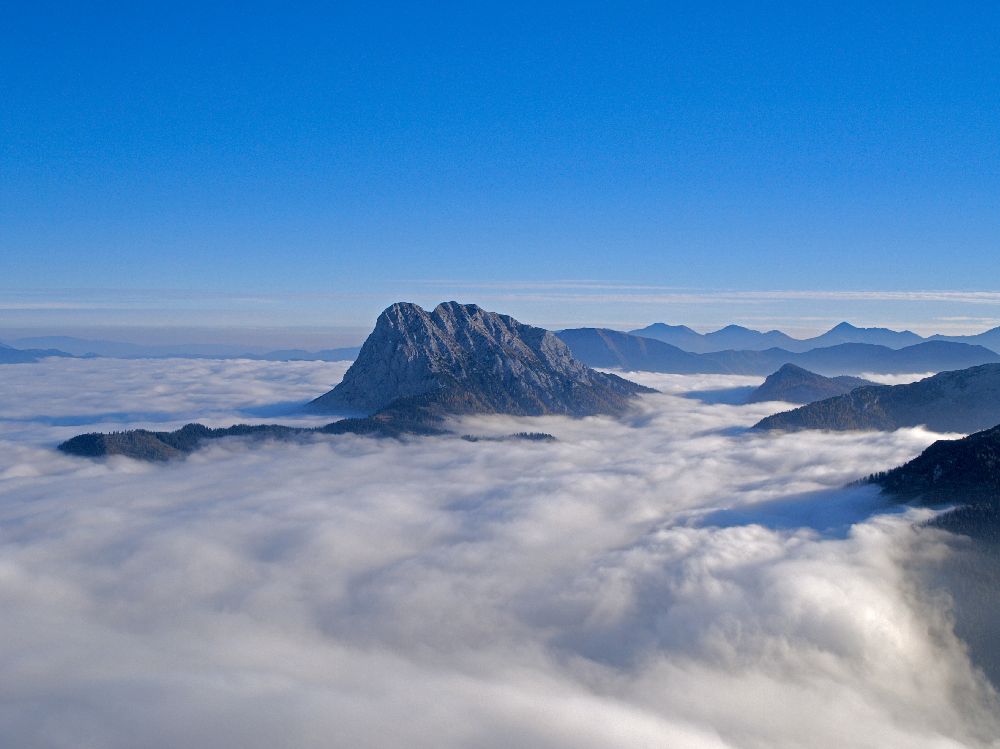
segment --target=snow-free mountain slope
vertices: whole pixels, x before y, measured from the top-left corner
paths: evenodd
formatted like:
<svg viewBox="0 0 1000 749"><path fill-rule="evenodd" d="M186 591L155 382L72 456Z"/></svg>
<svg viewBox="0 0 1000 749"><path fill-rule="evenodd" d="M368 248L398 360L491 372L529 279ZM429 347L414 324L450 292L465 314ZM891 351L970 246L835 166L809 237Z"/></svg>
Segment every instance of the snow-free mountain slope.
<svg viewBox="0 0 1000 749"><path fill-rule="evenodd" d="M786 364L777 371L766 378L765 382L752 393L748 399L749 403L772 401L781 401L789 403L809 403L847 393L857 387L875 385L872 381L850 376L826 377L792 364Z"/></svg>
<svg viewBox="0 0 1000 749"><path fill-rule="evenodd" d="M1000 423L1000 364L990 364L957 371L943 372L914 383L891 386L887 385L860 387L847 394L809 404L794 410L769 416L758 423L754 429L795 431L807 429L818 429L839 431L858 430L888 430L923 425L934 431L969 433L985 429Z"/></svg>

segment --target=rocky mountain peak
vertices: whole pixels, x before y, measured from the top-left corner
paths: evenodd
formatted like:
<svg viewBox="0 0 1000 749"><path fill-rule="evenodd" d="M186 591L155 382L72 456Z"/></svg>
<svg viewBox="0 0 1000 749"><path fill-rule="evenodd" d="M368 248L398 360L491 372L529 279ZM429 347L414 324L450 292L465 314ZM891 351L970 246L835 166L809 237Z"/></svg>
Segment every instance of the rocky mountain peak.
<svg viewBox="0 0 1000 749"><path fill-rule="evenodd" d="M646 390L633 383L589 369L573 357L568 347L551 332L518 322L515 318L482 309L479 305L444 302L428 312L414 303L395 303L382 312L356 360L339 385L310 404L310 411L374 413L401 399L423 397L424 403L432 393L441 401L443 390L454 408L460 400L465 410L525 414L560 413L575 414L613 412L622 409L625 397Z"/></svg>

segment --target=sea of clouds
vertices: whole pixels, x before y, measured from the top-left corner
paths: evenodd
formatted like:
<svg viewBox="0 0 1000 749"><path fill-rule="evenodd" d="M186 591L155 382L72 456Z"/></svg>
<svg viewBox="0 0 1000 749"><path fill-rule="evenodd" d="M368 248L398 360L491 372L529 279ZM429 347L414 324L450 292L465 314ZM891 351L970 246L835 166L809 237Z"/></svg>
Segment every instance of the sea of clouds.
<svg viewBox="0 0 1000 749"><path fill-rule="evenodd" d="M382 441L348 435L292 444L215 443L184 461L152 465L119 458L99 462L59 455L53 445L81 431L239 422L322 423L288 414L291 407L327 390L347 368L340 362L52 360L0 370L0 746L119 749L182 747L750 747L987 747L1000 745L1000 702L954 633L951 602L944 588L929 584L959 541L917 523L928 511L892 509L872 489L844 484L909 459L938 437L918 428L871 434L755 434L745 430L780 404L735 405L727 395L759 383L760 377L633 375L663 392L644 397L629 418L466 418L455 427L464 433L551 432L558 442L471 442L442 437Z"/></svg>

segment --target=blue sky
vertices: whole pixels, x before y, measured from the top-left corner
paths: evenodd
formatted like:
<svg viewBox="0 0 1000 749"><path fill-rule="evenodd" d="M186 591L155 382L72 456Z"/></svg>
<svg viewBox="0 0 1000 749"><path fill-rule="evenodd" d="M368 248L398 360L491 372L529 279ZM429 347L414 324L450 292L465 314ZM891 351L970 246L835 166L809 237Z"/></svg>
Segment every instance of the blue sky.
<svg viewBox="0 0 1000 749"><path fill-rule="evenodd" d="M629 3L525 4L203 4L19 3L8 8L0 33L0 336L4 330L266 328L276 337L363 327L393 299L477 301L541 324L687 322L704 328L733 321L805 331L843 319L937 330L981 329L1000 322L1000 293L1000 274L1000 8L991 4Z"/></svg>

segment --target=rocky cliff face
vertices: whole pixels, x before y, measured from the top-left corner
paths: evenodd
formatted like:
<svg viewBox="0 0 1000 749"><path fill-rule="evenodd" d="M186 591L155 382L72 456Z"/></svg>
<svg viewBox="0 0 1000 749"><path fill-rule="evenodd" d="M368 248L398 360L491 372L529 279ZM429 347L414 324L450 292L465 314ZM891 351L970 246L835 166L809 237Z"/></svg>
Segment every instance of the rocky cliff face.
<svg viewBox="0 0 1000 749"><path fill-rule="evenodd" d="M429 312L412 303L396 303L383 312L341 384L308 405L309 410L324 413L353 412L371 414L388 409L396 412L412 407L445 413L472 413L491 412L524 415L617 413L625 409L632 396L650 390L615 376L596 372L575 359L567 346L552 333L480 307L447 302Z"/></svg>
<svg viewBox="0 0 1000 749"><path fill-rule="evenodd" d="M1000 364L987 364L972 368L942 373L911 384L892 386L874 386L857 388L845 395L820 401L763 419L753 428L790 430L815 429L838 430L892 430L904 427L924 425L935 431L972 433L1000 423Z"/></svg>

